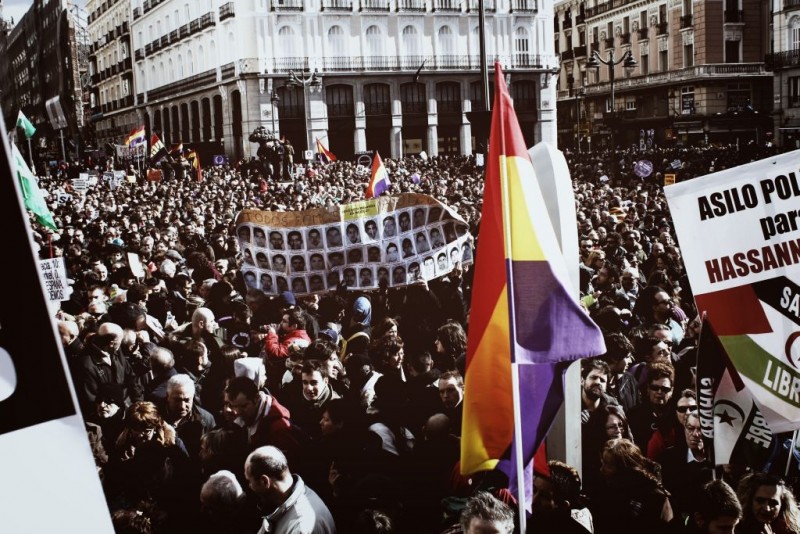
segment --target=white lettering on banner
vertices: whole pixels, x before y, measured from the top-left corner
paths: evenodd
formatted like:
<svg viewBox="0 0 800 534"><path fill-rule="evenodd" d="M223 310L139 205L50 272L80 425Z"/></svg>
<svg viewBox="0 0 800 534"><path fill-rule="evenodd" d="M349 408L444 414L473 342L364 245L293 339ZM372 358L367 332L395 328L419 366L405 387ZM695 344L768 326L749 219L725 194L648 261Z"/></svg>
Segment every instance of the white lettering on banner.
<svg viewBox="0 0 800 534"><path fill-rule="evenodd" d="M768 448L771 444L772 440L772 432L769 428L764 418L759 414L755 414L752 424L748 427L748 431L745 437L745 439L752 441L764 448Z"/></svg>

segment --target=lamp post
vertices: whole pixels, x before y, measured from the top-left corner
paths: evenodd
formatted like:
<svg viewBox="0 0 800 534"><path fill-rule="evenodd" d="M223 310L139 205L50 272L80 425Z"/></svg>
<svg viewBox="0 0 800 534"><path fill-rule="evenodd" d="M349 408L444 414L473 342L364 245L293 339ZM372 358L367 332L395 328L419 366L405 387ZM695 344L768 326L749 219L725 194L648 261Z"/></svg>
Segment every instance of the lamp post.
<svg viewBox="0 0 800 534"><path fill-rule="evenodd" d="M599 53L595 49L592 53L591 57L586 64L586 68L591 69L599 69L601 64L608 66L609 70L610 91L611 105L611 112L610 116L611 120L611 149L615 151L615 118L616 114L615 101L615 67L622 63L627 73L631 73L637 64L630 50L626 51L619 59L615 59L614 48L608 50L608 59L601 58ZM612 157L612 162L616 159Z"/></svg>
<svg viewBox="0 0 800 534"><path fill-rule="evenodd" d="M275 120L275 116L276 106L280 100L276 92L274 90L271 95L271 101L272 111L271 115L272 131L273 137L276 137Z"/></svg>
<svg viewBox="0 0 800 534"><path fill-rule="evenodd" d="M321 90L322 84L322 79L316 68L313 73L307 77L301 73L300 77L292 71L289 72L289 79L288 84L292 86L302 86L304 99L304 122L306 130L306 150L310 150L312 145L311 138L311 129L309 123L309 118L308 103L309 105L308 95L309 87L311 91Z"/></svg>

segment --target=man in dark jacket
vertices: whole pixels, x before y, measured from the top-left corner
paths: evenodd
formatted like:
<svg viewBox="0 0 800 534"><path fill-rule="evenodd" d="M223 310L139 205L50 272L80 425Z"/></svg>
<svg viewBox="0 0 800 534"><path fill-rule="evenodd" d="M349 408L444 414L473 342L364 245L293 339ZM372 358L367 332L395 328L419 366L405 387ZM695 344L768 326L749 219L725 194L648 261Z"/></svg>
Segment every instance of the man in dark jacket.
<svg viewBox="0 0 800 534"><path fill-rule="evenodd" d="M627 413L640 402L640 395L638 385L633 375L627 372L627 368L633 362L633 345L624 334L614 332L604 336L607 352L601 357L609 366L608 384L606 389L607 393L615 398Z"/></svg>

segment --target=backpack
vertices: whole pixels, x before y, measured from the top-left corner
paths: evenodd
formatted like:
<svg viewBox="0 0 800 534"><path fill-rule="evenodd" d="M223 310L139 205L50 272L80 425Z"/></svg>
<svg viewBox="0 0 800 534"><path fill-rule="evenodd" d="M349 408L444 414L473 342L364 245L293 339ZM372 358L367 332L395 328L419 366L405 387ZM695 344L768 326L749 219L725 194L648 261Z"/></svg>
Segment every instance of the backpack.
<svg viewBox="0 0 800 534"><path fill-rule="evenodd" d="M354 340L359 337L366 337L368 342L370 337L366 332L362 331L358 331L353 334L342 342L339 358L343 361L347 354L347 348L350 341Z"/></svg>

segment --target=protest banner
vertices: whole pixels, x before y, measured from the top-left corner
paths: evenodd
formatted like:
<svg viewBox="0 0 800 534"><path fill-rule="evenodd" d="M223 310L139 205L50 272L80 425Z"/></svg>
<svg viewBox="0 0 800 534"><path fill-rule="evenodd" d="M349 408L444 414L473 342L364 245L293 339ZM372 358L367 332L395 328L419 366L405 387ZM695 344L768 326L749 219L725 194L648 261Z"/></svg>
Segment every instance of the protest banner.
<svg viewBox="0 0 800 534"><path fill-rule="evenodd" d="M14 260L0 264L0 276L13 282L16 293L24 296L24 307L7 298L0 308L0 474L0 533L47 532L54 529L65 532L113 533L113 528L82 418L79 411L67 364L43 288L32 239L28 214L23 205L21 186L10 165L11 151L4 129L0 127L0 175L7 209L1 210L5 245L15 252Z"/></svg>
<svg viewBox="0 0 800 534"><path fill-rule="evenodd" d="M666 187L665 192L683 254L687 272L699 311L708 313L708 318L736 371L750 392L772 431L778 433L800 429L800 297L800 232L797 203L800 192L800 151L795 151Z"/></svg>
<svg viewBox="0 0 800 534"><path fill-rule="evenodd" d="M40 270L45 293L50 302L61 302L69 299L69 290L64 259L60 257L56 257L39 261Z"/></svg>
<svg viewBox="0 0 800 534"><path fill-rule="evenodd" d="M456 212L430 196L418 194L403 194L398 196L388 196L332 207L293 212L280 212L244 210L237 217L237 234L244 258L243 275L248 285L273 295L288 290L300 295L336 288L342 280L351 289L378 289L384 279L387 287L399 287L421 280L428 280L448 274L458 265L472 263L474 243L468 225Z"/></svg>

